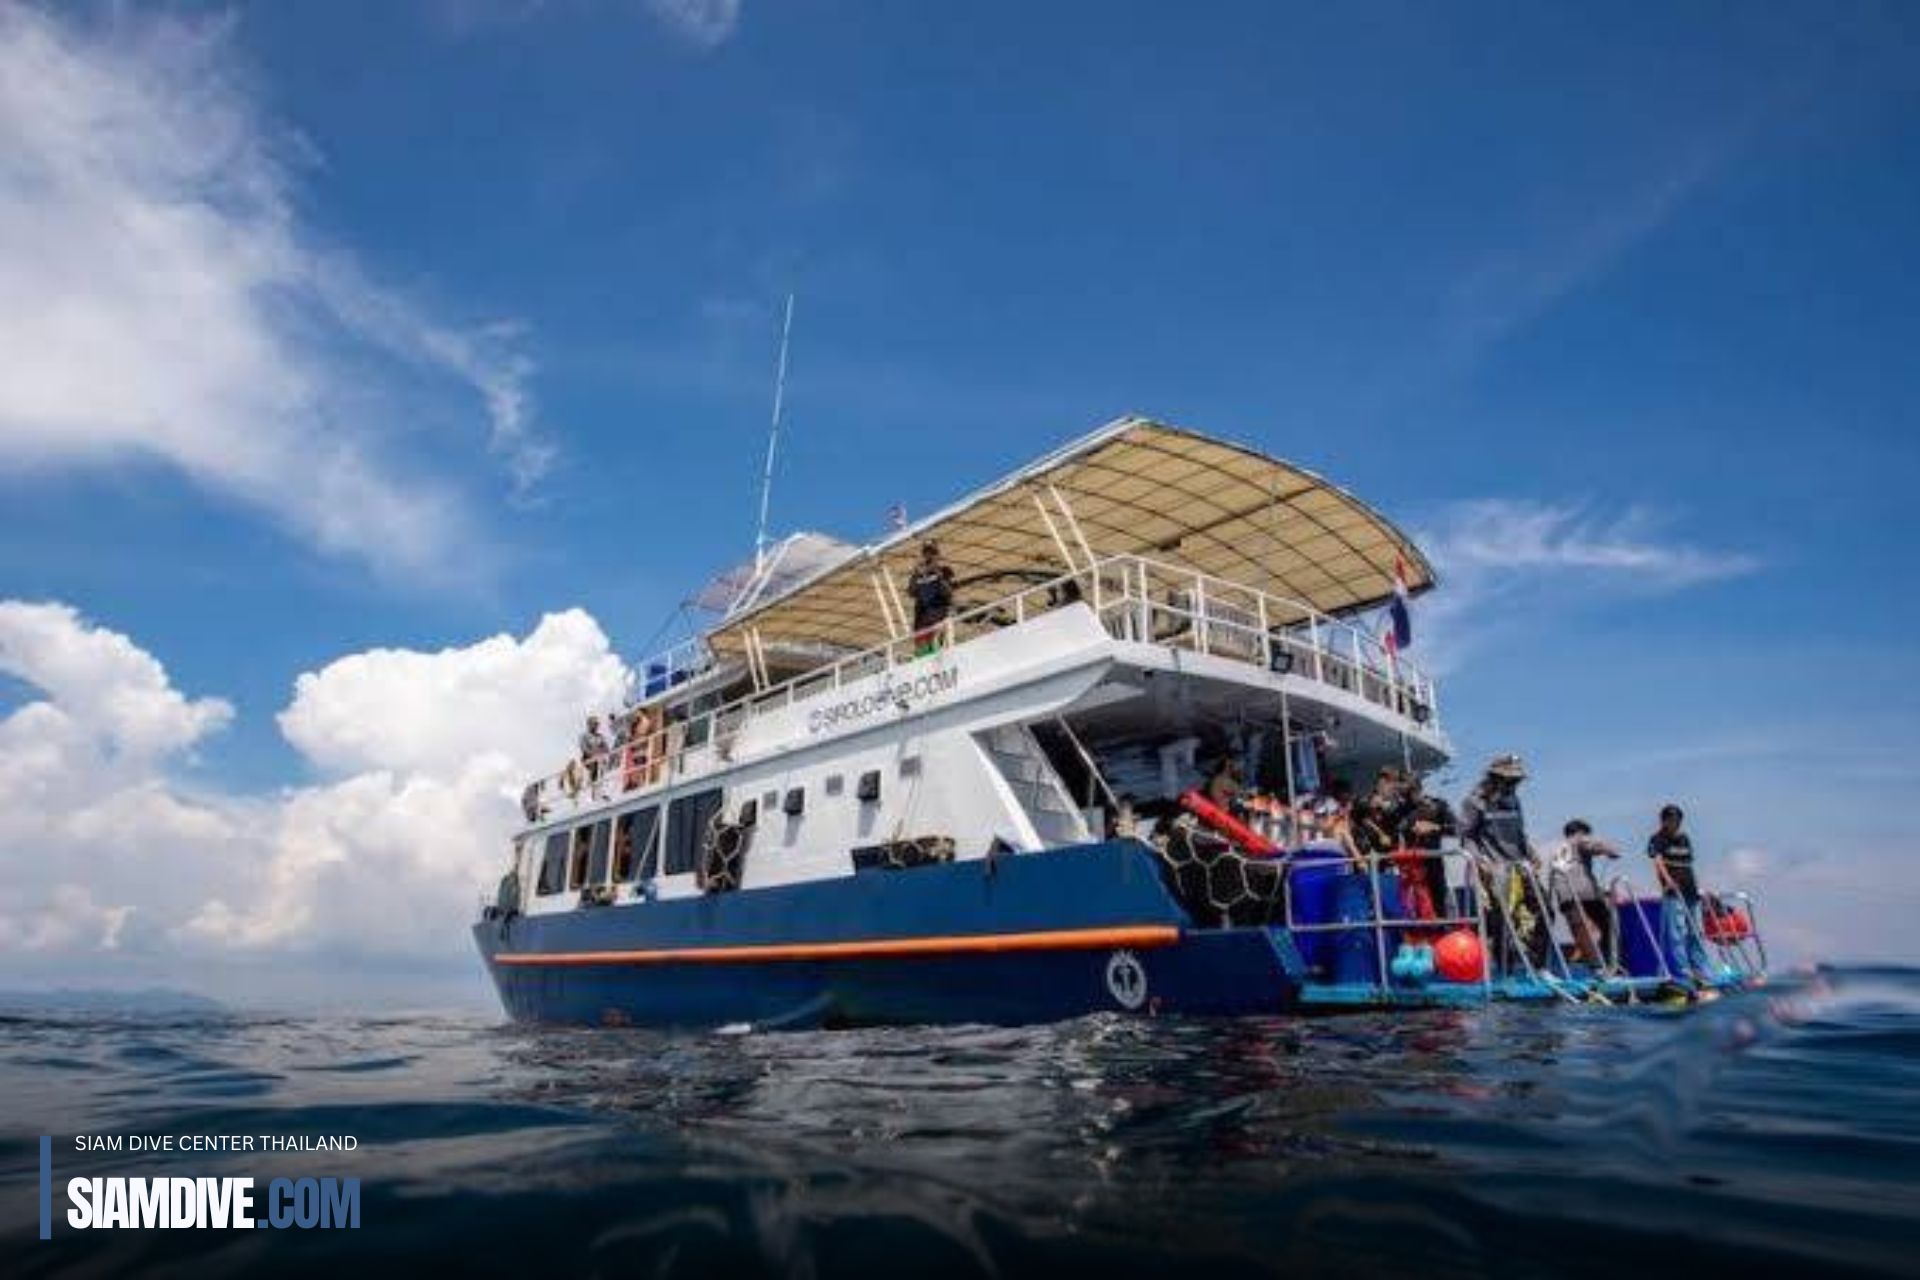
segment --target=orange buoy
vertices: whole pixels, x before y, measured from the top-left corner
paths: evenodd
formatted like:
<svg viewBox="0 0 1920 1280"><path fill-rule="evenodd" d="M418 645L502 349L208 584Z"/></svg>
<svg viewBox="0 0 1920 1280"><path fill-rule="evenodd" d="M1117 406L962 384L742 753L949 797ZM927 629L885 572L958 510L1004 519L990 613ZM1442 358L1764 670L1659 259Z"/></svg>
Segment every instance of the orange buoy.
<svg viewBox="0 0 1920 1280"><path fill-rule="evenodd" d="M1434 945L1434 964L1437 974L1444 980L1456 982L1478 982L1484 979L1486 962L1483 946L1477 934L1472 930L1461 928L1445 933Z"/></svg>

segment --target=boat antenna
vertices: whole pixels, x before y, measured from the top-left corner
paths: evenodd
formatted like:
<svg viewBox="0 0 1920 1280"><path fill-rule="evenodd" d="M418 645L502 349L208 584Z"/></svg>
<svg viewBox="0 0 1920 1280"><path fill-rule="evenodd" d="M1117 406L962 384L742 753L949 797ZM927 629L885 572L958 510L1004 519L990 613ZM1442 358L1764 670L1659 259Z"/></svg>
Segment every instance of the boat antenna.
<svg viewBox="0 0 1920 1280"><path fill-rule="evenodd" d="M789 341L795 296L790 291L786 297L779 350L771 420L761 484L758 519L755 541L755 567L757 572L764 568L770 498L777 444L782 418L785 382L788 364Z"/></svg>

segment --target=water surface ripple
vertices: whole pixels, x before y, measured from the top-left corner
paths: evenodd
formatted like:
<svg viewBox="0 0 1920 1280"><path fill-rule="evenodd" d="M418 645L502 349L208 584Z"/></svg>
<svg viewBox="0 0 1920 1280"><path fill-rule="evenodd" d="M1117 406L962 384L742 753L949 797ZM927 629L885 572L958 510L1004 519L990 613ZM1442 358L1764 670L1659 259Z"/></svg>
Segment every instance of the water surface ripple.
<svg viewBox="0 0 1920 1280"><path fill-rule="evenodd" d="M1628 1276L1651 1267L1703 1274L1920 1273L1920 972L1851 970L1791 981L1696 1010L1528 1008L1302 1020L1148 1021L1102 1018L1017 1030L975 1027L696 1036L510 1027L484 1017L0 1019L0 1259L8 1276L143 1274L207 1277L261 1269L294 1276L433 1263L471 1275L788 1275L1201 1274ZM335 1174L364 1180L359 1232L71 1232L58 1220L52 1242L36 1240L37 1141L55 1133L57 1178L83 1173ZM354 1155L80 1156L70 1149L74 1132L355 1134Z"/></svg>

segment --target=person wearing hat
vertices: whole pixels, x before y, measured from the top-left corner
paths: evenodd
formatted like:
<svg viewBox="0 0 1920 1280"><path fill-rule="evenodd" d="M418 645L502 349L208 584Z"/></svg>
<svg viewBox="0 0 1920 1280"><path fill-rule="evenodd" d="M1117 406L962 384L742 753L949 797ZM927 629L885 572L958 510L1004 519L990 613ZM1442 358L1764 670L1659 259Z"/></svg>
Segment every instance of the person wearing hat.
<svg viewBox="0 0 1920 1280"><path fill-rule="evenodd" d="M948 616L954 598L955 578L953 571L942 559L936 542L929 540L922 544L920 560L907 580L906 591L913 604L913 629L916 654L925 655L940 647L939 628Z"/></svg>
<svg viewBox="0 0 1920 1280"><path fill-rule="evenodd" d="M1491 760L1481 780L1460 804L1460 842L1472 855L1485 901L1493 955L1504 966L1518 947L1533 971L1546 965L1550 941L1546 924L1546 906L1540 899L1533 877L1525 873L1534 861L1517 789L1527 775L1523 761L1517 755L1505 754Z"/></svg>

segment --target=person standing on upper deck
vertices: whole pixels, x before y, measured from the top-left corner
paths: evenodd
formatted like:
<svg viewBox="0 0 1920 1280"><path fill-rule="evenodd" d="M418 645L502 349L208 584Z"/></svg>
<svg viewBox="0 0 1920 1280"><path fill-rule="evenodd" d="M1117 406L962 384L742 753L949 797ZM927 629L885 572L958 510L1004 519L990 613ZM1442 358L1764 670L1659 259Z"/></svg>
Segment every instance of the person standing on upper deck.
<svg viewBox="0 0 1920 1280"><path fill-rule="evenodd" d="M595 715L589 715L578 743L579 757L589 783L597 783L605 767L605 758L609 749L607 740L601 731L599 717Z"/></svg>
<svg viewBox="0 0 1920 1280"><path fill-rule="evenodd" d="M1682 828L1684 813L1678 805L1666 804L1659 813L1659 826L1649 839L1647 849L1662 891L1661 922L1668 954L1677 959L1692 978L1703 982L1709 980L1709 962L1703 945L1698 907L1700 895L1694 869L1694 852L1690 837Z"/></svg>
<svg viewBox="0 0 1920 1280"><path fill-rule="evenodd" d="M1487 918L1496 959L1503 964L1509 959L1512 944L1522 949L1532 969L1538 970L1546 964L1549 942L1545 910L1528 872L1534 861L1517 789L1527 775L1521 758L1508 753L1491 761L1481 781L1460 805L1460 841L1474 856L1475 869L1488 907Z"/></svg>
<svg viewBox="0 0 1920 1280"><path fill-rule="evenodd" d="M922 545L920 560L907 580L906 590L913 604L913 630L916 655L931 654L940 647L939 629L948 617L954 598L955 576L952 570L942 559L936 542L929 540Z"/></svg>

